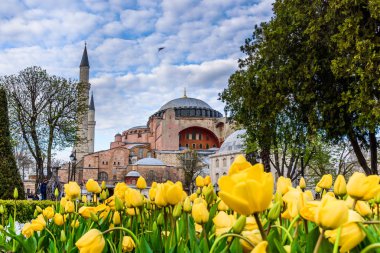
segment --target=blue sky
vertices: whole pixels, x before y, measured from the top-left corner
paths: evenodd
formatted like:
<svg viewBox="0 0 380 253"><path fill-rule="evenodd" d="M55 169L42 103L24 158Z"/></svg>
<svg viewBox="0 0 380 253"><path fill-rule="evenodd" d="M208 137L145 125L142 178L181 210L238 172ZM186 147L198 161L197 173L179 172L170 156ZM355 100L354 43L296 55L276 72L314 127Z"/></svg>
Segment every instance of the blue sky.
<svg viewBox="0 0 380 253"><path fill-rule="evenodd" d="M218 99L218 93L227 87L229 77L237 68L237 60L241 56L240 47L251 34L255 24L269 20L272 14L272 0L249 1L237 0L156 0L111 0L107 1L93 0L18 0L0 0L0 75L15 74L27 67L36 65L46 69L49 73L73 79L78 79L80 61L85 40L87 44L90 64L90 82L94 93L96 112L96 124L95 150L107 149L115 134L134 126L146 124L148 117L168 101L182 96L186 86L188 96L201 99L223 113L223 105ZM69 150L57 154L58 159L67 159ZM158 47L166 48L158 53Z"/></svg>

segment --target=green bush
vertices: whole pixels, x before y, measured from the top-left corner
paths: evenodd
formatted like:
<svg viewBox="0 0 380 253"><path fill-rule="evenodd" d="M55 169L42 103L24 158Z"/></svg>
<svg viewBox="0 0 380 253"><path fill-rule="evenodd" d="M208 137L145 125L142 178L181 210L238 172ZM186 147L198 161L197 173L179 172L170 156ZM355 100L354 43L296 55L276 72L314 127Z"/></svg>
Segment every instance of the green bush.
<svg viewBox="0 0 380 253"><path fill-rule="evenodd" d="M54 207L56 203L55 201L45 200L17 200L15 203L15 200L0 200L0 205L3 205L4 209L4 220L8 220L8 215L12 215L13 218L15 204L16 202L16 220L22 223L28 222L34 218L34 213L36 206L40 206L43 209L47 207L48 206L54 205ZM1 218L1 213L0 216Z"/></svg>

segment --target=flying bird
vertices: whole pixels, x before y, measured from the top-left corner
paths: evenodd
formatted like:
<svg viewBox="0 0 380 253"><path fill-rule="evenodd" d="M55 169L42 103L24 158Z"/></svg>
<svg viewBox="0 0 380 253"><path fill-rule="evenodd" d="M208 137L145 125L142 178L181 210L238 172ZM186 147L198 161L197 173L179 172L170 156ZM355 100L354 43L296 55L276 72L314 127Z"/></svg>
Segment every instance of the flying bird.
<svg viewBox="0 0 380 253"><path fill-rule="evenodd" d="M158 52L159 52L164 49L166 48L164 47L160 47L158 48Z"/></svg>

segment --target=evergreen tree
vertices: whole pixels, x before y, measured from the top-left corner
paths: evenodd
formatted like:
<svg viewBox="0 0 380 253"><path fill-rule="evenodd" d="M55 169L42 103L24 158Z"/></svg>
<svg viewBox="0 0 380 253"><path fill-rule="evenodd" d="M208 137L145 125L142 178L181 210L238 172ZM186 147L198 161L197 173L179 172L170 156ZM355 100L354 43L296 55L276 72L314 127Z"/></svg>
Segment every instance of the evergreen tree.
<svg viewBox="0 0 380 253"><path fill-rule="evenodd" d="M13 154L12 149L10 138L9 122L8 115L8 108L6 94L5 90L0 86L0 199L12 199L13 197L14 188L17 187L19 195L18 199L24 199L24 189L22 181L19 172L17 168L15 159Z"/></svg>

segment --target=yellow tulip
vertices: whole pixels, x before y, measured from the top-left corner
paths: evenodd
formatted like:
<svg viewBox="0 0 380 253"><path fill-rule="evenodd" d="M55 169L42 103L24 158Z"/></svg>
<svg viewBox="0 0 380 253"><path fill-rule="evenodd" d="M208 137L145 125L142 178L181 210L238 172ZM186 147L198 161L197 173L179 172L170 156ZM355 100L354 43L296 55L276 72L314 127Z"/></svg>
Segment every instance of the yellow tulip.
<svg viewBox="0 0 380 253"><path fill-rule="evenodd" d="M197 197L197 195L198 194L194 193L189 196L191 201L193 202Z"/></svg>
<svg viewBox="0 0 380 253"><path fill-rule="evenodd" d="M204 179L204 185L207 186L211 184L211 178L208 174Z"/></svg>
<svg viewBox="0 0 380 253"><path fill-rule="evenodd" d="M128 189L126 193L125 194L125 202L128 208L135 207L139 207L143 205L144 203L144 197L138 190L132 189Z"/></svg>
<svg viewBox="0 0 380 253"><path fill-rule="evenodd" d="M348 208L343 200L337 200L330 196L323 196L321 203L316 210L315 220L316 224L325 229L335 229L347 222L348 218Z"/></svg>
<svg viewBox="0 0 380 253"><path fill-rule="evenodd" d="M254 213L261 212L268 208L271 202L273 194L272 193L274 185L272 174L264 172L264 168L262 164L257 164L239 172L226 176L222 176L219 180L220 191L219 194L220 198L232 209L240 214L248 216Z"/></svg>
<svg viewBox="0 0 380 253"><path fill-rule="evenodd" d="M136 246L134 241L133 240L130 236L125 236L123 237L122 246L122 251L125 252L129 252L133 251L133 250Z"/></svg>
<svg viewBox="0 0 380 253"><path fill-rule="evenodd" d="M67 200L64 196L64 198L61 198L60 203L60 207L61 209L64 208L67 202Z"/></svg>
<svg viewBox="0 0 380 253"><path fill-rule="evenodd" d="M32 220L31 225L30 225L33 230L36 231L42 231L46 226L46 222L42 214L38 215L36 219Z"/></svg>
<svg viewBox="0 0 380 253"><path fill-rule="evenodd" d="M102 252L105 245L105 240L102 233L99 230L95 229L91 229L78 240L75 244L78 248L80 253L101 252Z"/></svg>
<svg viewBox="0 0 380 253"><path fill-rule="evenodd" d="M375 193L374 196L374 203L379 204L380 204L380 188L378 188Z"/></svg>
<svg viewBox="0 0 380 253"><path fill-rule="evenodd" d="M259 243L251 252L252 253L266 253L266 250L268 243L267 241L263 241Z"/></svg>
<svg viewBox="0 0 380 253"><path fill-rule="evenodd" d="M341 197L345 196L347 194L346 183L345 179L343 175L338 175L335 181L334 186L334 194Z"/></svg>
<svg viewBox="0 0 380 253"><path fill-rule="evenodd" d="M155 201L154 199L155 204L161 207L167 206L169 204L166 202L165 195L165 188L164 184L160 183L161 184L157 184L156 194L155 197Z"/></svg>
<svg viewBox="0 0 380 253"><path fill-rule="evenodd" d="M223 211L221 211L213 218L213 222L215 226L215 235L218 236L230 230L235 223L236 221L235 217L233 215L229 215Z"/></svg>
<svg viewBox="0 0 380 253"><path fill-rule="evenodd" d="M86 203L87 201L87 196L86 195L82 195L81 199L82 203Z"/></svg>
<svg viewBox="0 0 380 253"><path fill-rule="evenodd" d="M155 201L155 199L157 188L157 184L155 187L151 187L149 190L149 197L151 201Z"/></svg>
<svg viewBox="0 0 380 253"><path fill-rule="evenodd" d="M258 228L258 226L254 217L252 216L250 216L246 218L246 223L244 229L244 231L250 231L257 230Z"/></svg>
<svg viewBox="0 0 380 253"><path fill-rule="evenodd" d="M21 233L27 238L31 237L33 235L34 231L31 225L31 223L26 223L23 227Z"/></svg>
<svg viewBox="0 0 380 253"><path fill-rule="evenodd" d="M365 237L366 235L362 230L357 223L365 220L357 213L355 211L349 210L349 217L347 222L342 226L341 231L339 242L340 252L347 252L358 245ZM335 243L337 237L338 229L333 230L329 230L325 232L325 236L331 243Z"/></svg>
<svg viewBox="0 0 380 253"><path fill-rule="evenodd" d="M73 202L71 201L67 201L66 205L65 206L65 212L68 213L73 213L75 211L75 207Z"/></svg>
<svg viewBox="0 0 380 253"><path fill-rule="evenodd" d="M252 166L251 163L249 163L243 155L237 155L234 160L234 161L231 165L229 169L228 175L232 175L239 172L244 170Z"/></svg>
<svg viewBox="0 0 380 253"><path fill-rule="evenodd" d="M165 188L166 192L165 191L165 196L166 202L170 204L171 205L175 205L181 201L182 199L182 193L183 191L182 184L179 182L176 183L171 185L167 185Z"/></svg>
<svg viewBox="0 0 380 253"><path fill-rule="evenodd" d="M70 200L78 198L80 195L81 190L79 185L75 182L72 182L72 181L67 184L64 185L64 190L65 194Z"/></svg>
<svg viewBox="0 0 380 253"><path fill-rule="evenodd" d="M86 188L88 192L95 193L99 193L101 192L101 188L97 182L92 179L89 179L86 184Z"/></svg>
<svg viewBox="0 0 380 253"><path fill-rule="evenodd" d="M124 201L125 197L125 192L127 191L128 187L125 183L117 183L114 189L114 195L118 197L120 200Z"/></svg>
<svg viewBox="0 0 380 253"><path fill-rule="evenodd" d="M305 189L306 187L306 183L304 178L302 176L299 183L299 185L301 189Z"/></svg>
<svg viewBox="0 0 380 253"><path fill-rule="evenodd" d="M332 175L330 174L326 174L324 175L323 175L321 179L317 184L317 186L323 189L329 190L327 189L331 188L332 184Z"/></svg>
<svg viewBox="0 0 380 253"><path fill-rule="evenodd" d="M53 219L55 224L58 226L62 226L64 223L64 216L63 218L62 214L57 213L54 215L54 219Z"/></svg>
<svg viewBox="0 0 380 253"><path fill-rule="evenodd" d="M368 203L364 201L357 201L355 205L355 211L357 212L363 217L367 216L372 215L372 211ZM351 197L347 197L347 199L345 200L347 208L351 208L353 207L353 203L354 201Z"/></svg>
<svg viewBox="0 0 380 253"><path fill-rule="evenodd" d="M196 203L198 204L194 204L192 208L192 217L193 217L195 222L199 224L203 224L207 222L209 218L209 213L205 204L201 203Z"/></svg>
<svg viewBox="0 0 380 253"><path fill-rule="evenodd" d="M91 212L96 213L96 208L94 207L82 206L78 211L78 212L82 217L86 218L90 218L91 216Z"/></svg>
<svg viewBox="0 0 380 253"><path fill-rule="evenodd" d="M72 227L75 228L73 227L78 228L79 226L79 221L77 220L73 220L71 223L71 227Z"/></svg>
<svg viewBox="0 0 380 253"><path fill-rule="evenodd" d="M320 193L322 190L320 187L316 186L315 187L315 192Z"/></svg>
<svg viewBox="0 0 380 253"><path fill-rule="evenodd" d="M204 178L201 176L197 176L196 179L196 186L199 187L203 187L204 185Z"/></svg>
<svg viewBox="0 0 380 253"><path fill-rule="evenodd" d="M119 225L121 222L120 213L117 211L116 211L113 216L113 224L115 225Z"/></svg>
<svg viewBox="0 0 380 253"><path fill-rule="evenodd" d="M131 208L127 208L126 211L127 214L131 216L135 216L137 212L138 215L139 213L139 209Z"/></svg>
<svg viewBox="0 0 380 253"><path fill-rule="evenodd" d="M286 178L282 176L281 176L277 179L277 183L276 188L277 186L276 192L277 192L281 193L282 197L284 195L292 188L292 184L290 178Z"/></svg>
<svg viewBox="0 0 380 253"><path fill-rule="evenodd" d="M141 190L146 188L147 186L146 180L144 178L140 176L137 181L136 186L137 188Z"/></svg>
<svg viewBox="0 0 380 253"><path fill-rule="evenodd" d="M247 231L242 231L241 235L247 238L256 246L261 242L262 242L262 238L259 230L257 229L253 230ZM240 244L242 245L244 252L248 252L252 250L254 248L244 240L240 239Z"/></svg>
<svg viewBox="0 0 380 253"><path fill-rule="evenodd" d="M50 206L46 208L43 210L43 215L46 219L50 219L54 217L54 209Z"/></svg>
<svg viewBox="0 0 380 253"><path fill-rule="evenodd" d="M316 211L320 204L320 201L308 201L300 210L300 215L305 219L315 223L315 217Z"/></svg>
<svg viewBox="0 0 380 253"><path fill-rule="evenodd" d="M218 204L218 207L217 207L219 211L227 211L229 209L227 205L222 201L224 200L220 200Z"/></svg>
<svg viewBox="0 0 380 253"><path fill-rule="evenodd" d="M183 211L189 213L190 213L192 209L191 202L189 197L187 197L184 201L183 207Z"/></svg>
<svg viewBox="0 0 380 253"><path fill-rule="evenodd" d="M364 174L359 172L355 172L350 178L347 184L347 192L351 197L352 198L358 200L369 200L373 198L376 192L380 189L379 182L379 178L377 175L373 175L367 176Z"/></svg>

